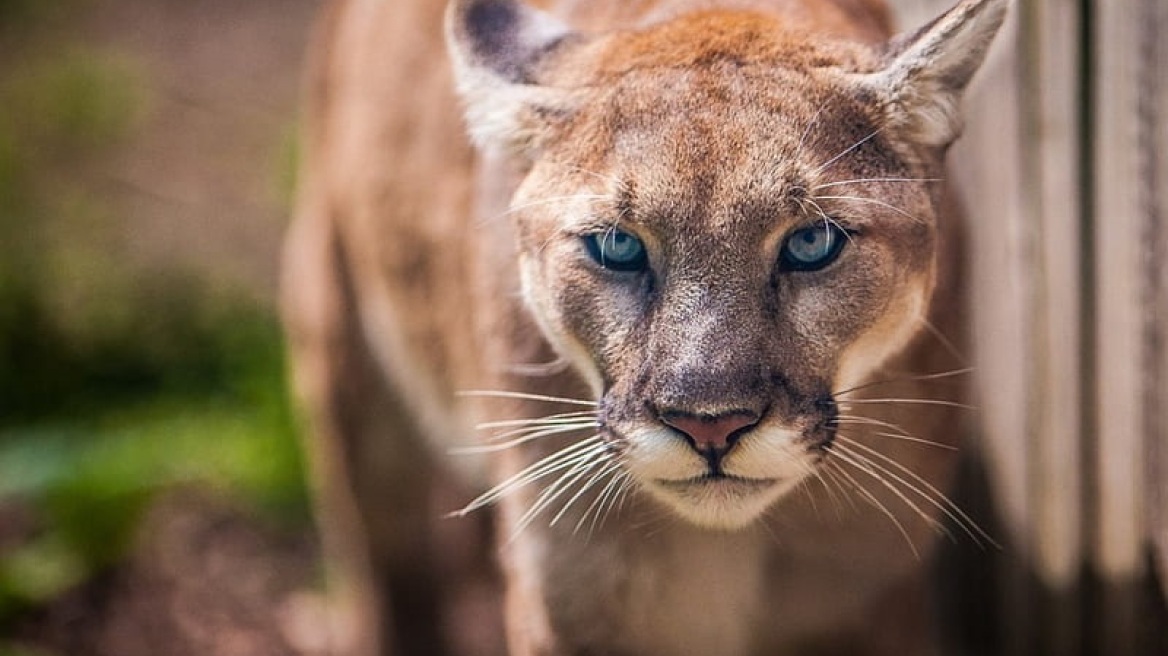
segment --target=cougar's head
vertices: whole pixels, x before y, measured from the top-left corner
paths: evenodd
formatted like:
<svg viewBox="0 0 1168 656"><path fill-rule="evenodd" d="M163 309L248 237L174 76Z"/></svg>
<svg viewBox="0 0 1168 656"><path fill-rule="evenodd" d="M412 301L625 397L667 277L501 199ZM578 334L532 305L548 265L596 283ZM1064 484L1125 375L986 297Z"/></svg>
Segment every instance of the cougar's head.
<svg viewBox="0 0 1168 656"><path fill-rule="evenodd" d="M918 331L935 283L939 165L945 148L958 133L957 99L979 63L1005 12L1003 0L967 0L915 34L876 44L836 40L759 12L702 11L634 30L585 35L514 0L455 1L448 14L448 39L472 134L481 147L509 154L526 174L512 201L526 301L549 341L596 390L603 436L639 485L695 524L723 527L744 526L812 472L835 438L836 392L858 384Z"/></svg>

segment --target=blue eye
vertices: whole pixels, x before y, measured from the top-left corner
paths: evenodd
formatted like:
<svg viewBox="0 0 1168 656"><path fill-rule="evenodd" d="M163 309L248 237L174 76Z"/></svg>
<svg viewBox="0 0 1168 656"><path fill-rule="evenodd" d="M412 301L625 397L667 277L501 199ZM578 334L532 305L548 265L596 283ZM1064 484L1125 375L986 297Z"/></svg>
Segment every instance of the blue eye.
<svg viewBox="0 0 1168 656"><path fill-rule="evenodd" d="M834 262L840 253L848 237L842 229L833 224L820 224L814 226L798 229L788 236L781 247L780 266L787 271L814 271L822 269Z"/></svg>
<svg viewBox="0 0 1168 656"><path fill-rule="evenodd" d="M586 248L593 259L603 267L615 271L626 272L643 271L648 265L646 250L642 241L629 233L615 229L611 229L604 232L583 236Z"/></svg>

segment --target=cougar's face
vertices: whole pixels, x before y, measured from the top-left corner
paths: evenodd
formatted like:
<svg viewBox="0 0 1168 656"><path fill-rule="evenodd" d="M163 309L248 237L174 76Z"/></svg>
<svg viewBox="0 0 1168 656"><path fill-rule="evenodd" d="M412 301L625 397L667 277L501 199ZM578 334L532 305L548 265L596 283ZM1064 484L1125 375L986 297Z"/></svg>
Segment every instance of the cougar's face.
<svg viewBox="0 0 1168 656"><path fill-rule="evenodd" d="M824 76L716 62L682 70L665 67L628 71L586 100L539 154L513 202L521 243L521 269L527 302L549 340L592 385L598 400L603 439L641 488L696 524L728 528L747 524L811 474L833 442L839 392L862 382L882 361L901 348L920 325L934 279L934 221L927 173L901 158L860 97Z"/></svg>
<svg viewBox="0 0 1168 656"><path fill-rule="evenodd" d="M529 170L512 201L526 302L547 338L595 388L604 452L644 489L694 523L723 527L742 526L813 473L834 440L838 398L904 345L922 323L935 280L937 179L943 152L960 132L959 100L1004 18L1008 3L1001 0L965 0L917 31L885 41L881 30L838 31L840 23L743 10L698 10L636 29L586 33L515 0L454 0L447 15L447 41L471 136L484 148L512 156ZM554 464L562 469L596 454L596 443L586 439L583 454L567 450ZM506 482L480 500L483 504L512 486ZM526 474L546 474L538 462Z"/></svg>

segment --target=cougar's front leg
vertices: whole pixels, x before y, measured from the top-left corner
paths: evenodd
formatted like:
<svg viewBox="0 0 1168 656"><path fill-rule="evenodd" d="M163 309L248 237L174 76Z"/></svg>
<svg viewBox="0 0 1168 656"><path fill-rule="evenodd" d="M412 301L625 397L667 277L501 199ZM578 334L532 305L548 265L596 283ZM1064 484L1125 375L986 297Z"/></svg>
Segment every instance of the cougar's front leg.
<svg viewBox="0 0 1168 656"><path fill-rule="evenodd" d="M411 420L377 369L361 333L344 255L330 220L323 216L300 216L290 232L285 258L284 307L294 384L306 415L306 442L316 503L316 514L326 560L332 605L334 652L344 656L379 656L387 654L445 654L441 633L440 587L432 540L432 462L417 438Z"/></svg>

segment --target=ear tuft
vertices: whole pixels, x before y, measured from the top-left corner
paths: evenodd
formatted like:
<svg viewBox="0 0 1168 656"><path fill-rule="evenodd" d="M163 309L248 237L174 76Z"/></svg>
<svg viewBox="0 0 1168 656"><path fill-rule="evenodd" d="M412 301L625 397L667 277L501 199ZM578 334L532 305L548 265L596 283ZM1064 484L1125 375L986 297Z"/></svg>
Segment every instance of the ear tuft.
<svg viewBox="0 0 1168 656"><path fill-rule="evenodd" d="M546 127L543 119L567 112L571 103L571 93L539 85L536 80L537 70L548 54L572 32L567 26L549 15L515 0L453 0L446 10L446 39L454 70L457 88L466 106L467 125L472 137L480 147L499 148L513 152L529 150Z"/></svg>
<svg viewBox="0 0 1168 656"><path fill-rule="evenodd" d="M945 147L959 135L962 127L959 106L962 93L983 61L993 39L1004 20L1009 2L1005 0L963 0L959 4L918 31L894 38L888 45L888 63L882 70L864 75L864 85L886 100L886 117L891 127L907 138L925 146Z"/></svg>

